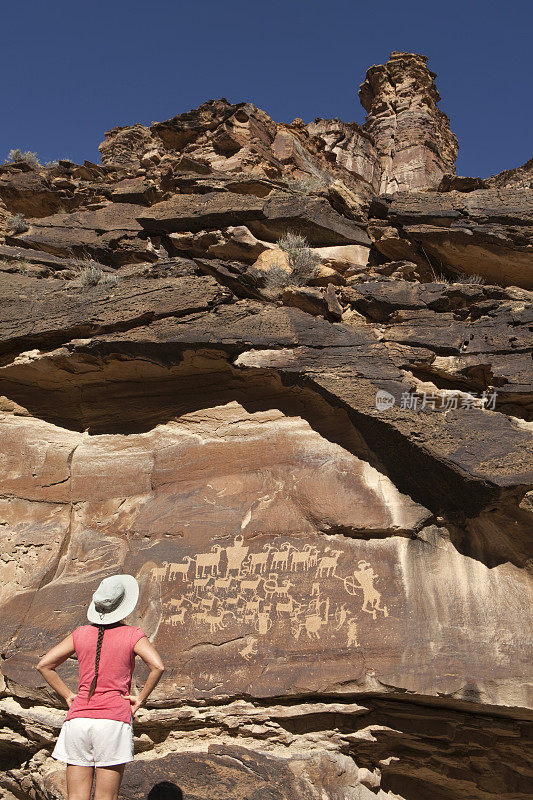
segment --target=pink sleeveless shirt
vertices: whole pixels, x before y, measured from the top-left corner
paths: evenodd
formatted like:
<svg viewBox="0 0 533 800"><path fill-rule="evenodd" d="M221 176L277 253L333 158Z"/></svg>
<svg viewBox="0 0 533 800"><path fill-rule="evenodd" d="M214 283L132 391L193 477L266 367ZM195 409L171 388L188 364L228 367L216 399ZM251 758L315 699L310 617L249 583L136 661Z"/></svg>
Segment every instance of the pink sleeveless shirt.
<svg viewBox="0 0 533 800"><path fill-rule="evenodd" d="M139 627L118 624L106 627L101 646L98 675L95 691L90 700L86 699L95 673L94 668L98 629L98 625L88 624L76 628L73 632L73 641L79 664L79 682L78 693L68 710L65 721L78 717L103 718L128 722L132 721L130 701L121 695L130 693L131 679L135 662L134 646L146 633Z"/></svg>

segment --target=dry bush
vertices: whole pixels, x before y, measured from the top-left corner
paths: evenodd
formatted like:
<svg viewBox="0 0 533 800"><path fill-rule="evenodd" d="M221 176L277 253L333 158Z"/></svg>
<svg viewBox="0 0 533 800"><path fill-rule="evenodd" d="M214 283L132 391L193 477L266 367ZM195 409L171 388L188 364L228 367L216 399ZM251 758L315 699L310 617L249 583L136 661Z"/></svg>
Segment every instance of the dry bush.
<svg viewBox="0 0 533 800"><path fill-rule="evenodd" d="M6 223L9 229L16 233L22 233L28 230L30 226L25 219L24 215L22 213L18 213L14 215L7 218Z"/></svg>
<svg viewBox="0 0 533 800"><path fill-rule="evenodd" d="M7 158L4 163L13 163L23 161L31 167L34 168L41 166L36 153L29 151L23 152L18 148L10 150Z"/></svg>
<svg viewBox="0 0 533 800"><path fill-rule="evenodd" d="M293 190L305 194L310 194L322 191L327 189L331 181L324 176L312 175L304 177L288 178L286 182L288 187Z"/></svg>
<svg viewBox="0 0 533 800"><path fill-rule="evenodd" d="M303 236L288 230L284 237L280 238L277 242L278 247L284 251L287 255L289 265L292 271L292 275L288 277L290 282L300 285L306 284L316 273L317 268L320 262L320 257L308 244L307 239Z"/></svg>
<svg viewBox="0 0 533 800"><path fill-rule="evenodd" d="M80 277L82 286L87 287L89 286L104 285L114 286L118 283L119 279L117 275L113 274L104 273L101 268L93 264L86 267L80 271Z"/></svg>
<svg viewBox="0 0 533 800"><path fill-rule="evenodd" d="M93 265L92 265L85 268L81 271L80 275L82 286L94 286L98 284L102 279L103 273L101 269Z"/></svg>
<svg viewBox="0 0 533 800"><path fill-rule="evenodd" d="M468 284L472 284L481 285L485 283L485 278L478 274L472 274L461 272L457 277L455 282Z"/></svg>

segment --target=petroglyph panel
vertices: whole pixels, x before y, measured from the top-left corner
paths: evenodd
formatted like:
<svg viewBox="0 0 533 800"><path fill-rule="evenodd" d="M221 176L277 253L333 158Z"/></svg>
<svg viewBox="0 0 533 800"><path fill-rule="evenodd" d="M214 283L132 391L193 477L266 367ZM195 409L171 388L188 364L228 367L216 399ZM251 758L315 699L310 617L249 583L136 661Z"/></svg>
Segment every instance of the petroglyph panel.
<svg viewBox="0 0 533 800"><path fill-rule="evenodd" d="M151 570L151 577L161 582L164 614L162 621L164 625L205 627L211 635L232 625L239 625L245 631L262 637L275 628L285 628L285 633L297 641L302 635L314 642L333 633L338 644L353 647L359 646L357 635L358 613L370 614L374 620L379 616L386 618L389 613L377 585L379 577L370 563L362 558L349 573L345 574L348 566L344 549L283 541L279 545L267 541L259 552L245 542L243 535L236 535L229 547L214 543L210 551L185 557L181 562L167 562ZM249 644L240 654L249 659L252 650Z"/></svg>

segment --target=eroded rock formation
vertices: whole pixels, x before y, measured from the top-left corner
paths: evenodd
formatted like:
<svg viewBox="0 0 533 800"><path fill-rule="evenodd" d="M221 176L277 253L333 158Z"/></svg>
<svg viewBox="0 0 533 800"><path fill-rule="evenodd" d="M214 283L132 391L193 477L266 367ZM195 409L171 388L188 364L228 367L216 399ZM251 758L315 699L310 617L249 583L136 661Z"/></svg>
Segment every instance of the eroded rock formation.
<svg viewBox="0 0 533 800"><path fill-rule="evenodd" d="M436 74L427 70L427 57L416 54L393 52L388 64L371 67L359 91L360 100L368 115L364 126L375 143L379 160L381 176L379 186L380 194L406 190L421 190L436 187L445 174L454 173L458 147L457 139L450 130L448 117L437 105L440 97L434 81Z"/></svg>
<svg viewBox="0 0 533 800"><path fill-rule="evenodd" d="M142 594L130 623L143 626L168 669L134 723L136 759L126 770L121 796L139 800L164 780L181 787L183 797L336 800L526 800L532 776L526 765L531 732L531 535L533 515L532 447L531 164L484 180L453 175L456 146L423 56L393 53L387 65L370 68L360 93L369 115L364 127L335 120L278 124L251 104L215 100L166 122L112 129L101 146L102 164L63 162L39 170L22 162L0 166L0 198L5 235L0 247L1 675L0 798L65 799L64 765L50 757L66 708L32 667L46 650L86 620L86 603L103 576L123 571L136 575ZM78 663L70 658L58 671L75 689ZM296 252L279 240L288 232L307 238ZM141 686L147 673L139 662L133 682Z"/></svg>

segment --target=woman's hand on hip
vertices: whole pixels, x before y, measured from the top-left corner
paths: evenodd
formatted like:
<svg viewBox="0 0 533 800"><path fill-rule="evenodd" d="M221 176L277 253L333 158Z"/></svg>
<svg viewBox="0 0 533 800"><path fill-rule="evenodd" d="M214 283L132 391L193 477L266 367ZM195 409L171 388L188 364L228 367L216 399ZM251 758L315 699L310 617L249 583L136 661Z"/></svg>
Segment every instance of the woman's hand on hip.
<svg viewBox="0 0 533 800"><path fill-rule="evenodd" d="M76 697L77 697L77 693L71 692L70 692L65 699L69 708Z"/></svg>
<svg viewBox="0 0 533 800"><path fill-rule="evenodd" d="M142 701L140 701L138 696L128 694L122 696L130 701L131 711L132 715L135 715L135 713L142 704Z"/></svg>

